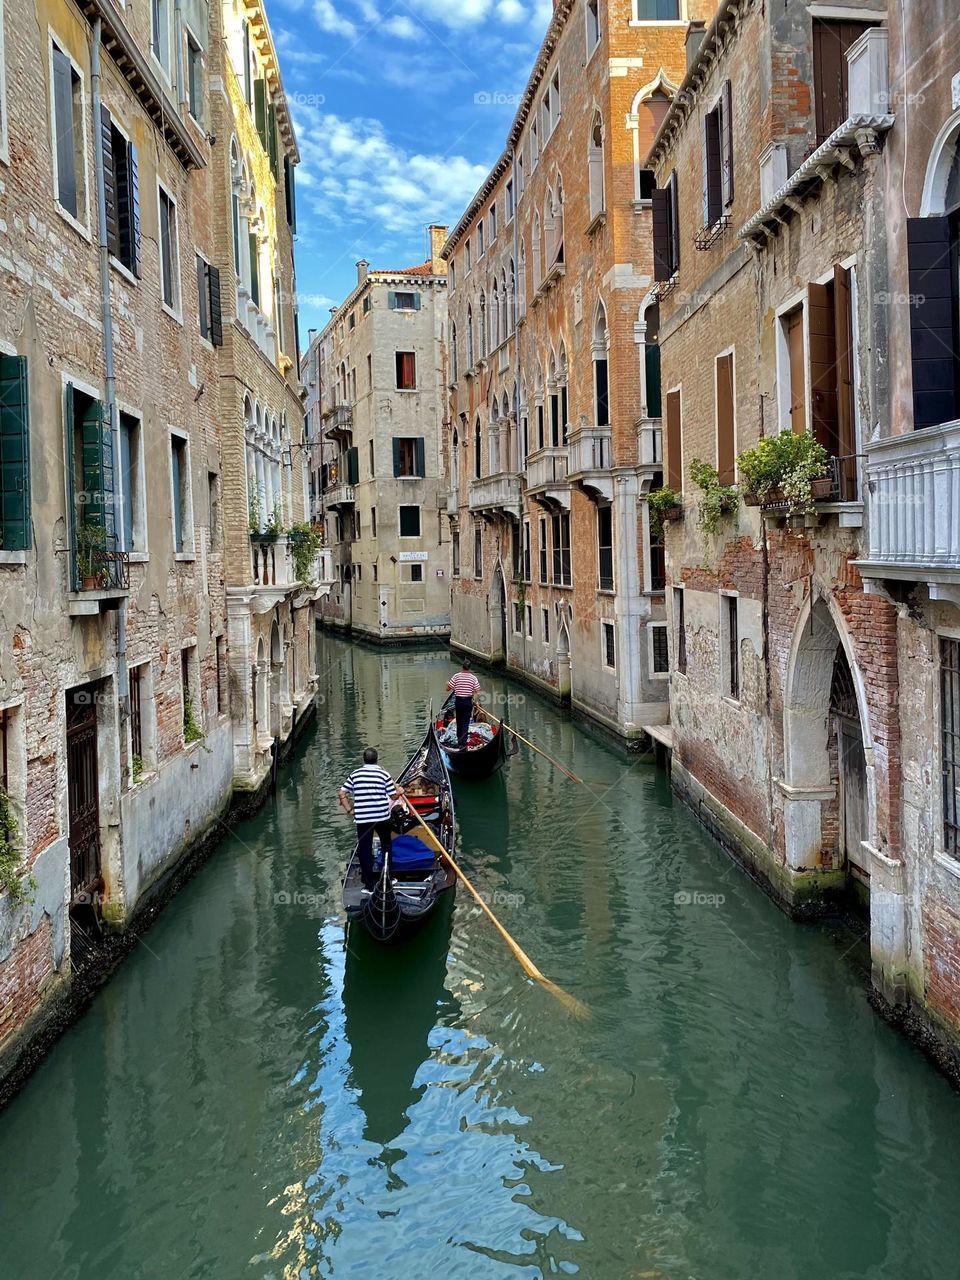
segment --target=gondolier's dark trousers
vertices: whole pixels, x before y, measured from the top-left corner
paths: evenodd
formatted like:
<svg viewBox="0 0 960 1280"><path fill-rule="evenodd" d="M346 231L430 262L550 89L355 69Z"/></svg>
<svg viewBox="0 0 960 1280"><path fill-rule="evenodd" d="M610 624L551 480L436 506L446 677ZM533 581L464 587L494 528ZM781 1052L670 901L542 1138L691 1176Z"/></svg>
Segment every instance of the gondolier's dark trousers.
<svg viewBox="0 0 960 1280"><path fill-rule="evenodd" d="M472 717L473 701L473 696L461 697L457 696L454 700L455 706L457 737L459 749L464 749L467 742Z"/></svg>
<svg viewBox="0 0 960 1280"><path fill-rule="evenodd" d="M357 824L357 852L360 864L364 888L373 889L377 879L374 867L373 848L373 838L375 833L379 836L383 853L390 854L392 847L392 826L389 818L378 822Z"/></svg>

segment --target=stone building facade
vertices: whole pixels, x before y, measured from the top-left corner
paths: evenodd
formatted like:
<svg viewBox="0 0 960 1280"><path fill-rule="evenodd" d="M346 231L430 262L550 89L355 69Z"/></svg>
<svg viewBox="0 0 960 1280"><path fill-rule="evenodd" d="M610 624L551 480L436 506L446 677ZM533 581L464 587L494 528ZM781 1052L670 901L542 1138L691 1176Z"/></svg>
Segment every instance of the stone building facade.
<svg viewBox="0 0 960 1280"><path fill-rule="evenodd" d="M237 115L234 69L223 60L222 36L234 24L247 24L251 78L265 75L277 105L269 111L283 156L296 159L262 7L226 8L196 0L152 7L46 0L32 6L0 4L0 547L0 757L4 837L0 852L0 1078L13 1066L32 1035L110 930L128 926L188 851L210 834L232 798L236 776L250 777L242 730L251 669L238 659L231 586L251 583L240 380L300 437L294 341L285 338L286 367L265 341L249 356L250 333L235 321L232 280L230 118ZM292 247L279 183L256 156L265 237L275 251L291 334ZM284 650L280 683L306 696L311 687L308 629L301 624L296 676ZM303 486L290 485L290 518L303 511ZM247 154L256 153L243 120L236 120ZM301 593L284 587L286 607Z"/></svg>
<svg viewBox="0 0 960 1280"><path fill-rule="evenodd" d="M439 255L448 229L430 227L431 259L399 271L370 270L366 261L358 264L358 284L321 333L311 338L303 365L311 442L313 518L323 526L334 563L334 586L317 608L320 622L384 643L450 635L450 541L445 522L446 486L443 453L446 371L446 264Z"/></svg>
<svg viewBox="0 0 960 1280"><path fill-rule="evenodd" d="M452 534L452 642L460 649L500 663L628 739L640 739L643 725L667 719L667 678L661 546L651 537L645 494L661 480L661 419L652 291L651 181L642 163L713 6L705 0L650 5L644 0L559 0L508 136L505 149L448 240L450 315L449 515Z"/></svg>
<svg viewBox="0 0 960 1280"><path fill-rule="evenodd" d="M900 49L900 23L856 2L819 14L791 0L774 11L753 0L724 0L652 148L664 427L664 476L683 504L665 532L670 661L670 741L674 785L708 825L792 912L805 913L850 890L867 914L875 990L889 1003L956 1037L960 936L956 911L957 845L957 529L955 401L956 285L943 251L960 194L948 194L958 122L950 106L949 60L918 67L914 50L927 46L914 11L912 53ZM799 506L777 485L753 504L739 458L760 443L807 433L825 448L828 471ZM703 520L710 489L690 476L699 461L715 468L715 481L741 490L718 518ZM929 168L909 172L905 134L919 129L928 140ZM940 90L903 111L913 77Z"/></svg>

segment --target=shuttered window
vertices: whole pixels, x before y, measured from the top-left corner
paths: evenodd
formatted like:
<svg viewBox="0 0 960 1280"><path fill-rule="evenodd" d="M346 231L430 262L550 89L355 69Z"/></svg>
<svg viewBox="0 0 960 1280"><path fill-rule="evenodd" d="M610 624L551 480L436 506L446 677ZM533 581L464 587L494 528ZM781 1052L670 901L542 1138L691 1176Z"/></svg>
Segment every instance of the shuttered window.
<svg viewBox="0 0 960 1280"><path fill-rule="evenodd" d="M0 551L20 551L31 547L29 403L26 357L0 355Z"/></svg>
<svg viewBox="0 0 960 1280"><path fill-rule="evenodd" d="M279 144L277 126L276 106L272 102L267 105L267 121L266 125L267 137L267 150L270 163L271 171L275 179L279 180L280 173L279 160Z"/></svg>
<svg viewBox="0 0 960 1280"><path fill-rule="evenodd" d="M719 103L714 109L706 113L704 120L704 221L706 226L713 226L723 214L721 168L721 107Z"/></svg>
<svg viewBox="0 0 960 1280"><path fill-rule="evenodd" d="M52 50L53 92L53 122L57 201L62 209L77 221L86 222L83 103L82 80L67 54L54 42Z"/></svg>
<svg viewBox="0 0 960 1280"><path fill-rule="evenodd" d="M652 193L653 236L654 242L654 278L658 281L667 281L678 271L680 263L678 192L676 172L672 172L665 188L657 188Z"/></svg>
<svg viewBox="0 0 960 1280"><path fill-rule="evenodd" d="M258 77L254 82L253 88L254 92L254 117L256 128L265 151L268 147L267 134L267 89L266 82L262 77Z"/></svg>
<svg viewBox="0 0 960 1280"><path fill-rule="evenodd" d="M406 291L388 291L388 309L395 310L421 310L421 296L418 292Z"/></svg>
<svg viewBox="0 0 960 1280"><path fill-rule="evenodd" d="M165 304L173 310L179 310L179 286L178 230L176 204L167 192L159 188L160 239L160 254L162 297Z"/></svg>
<svg viewBox="0 0 960 1280"><path fill-rule="evenodd" d="M350 485L355 485L359 483L359 454L358 447L355 446L347 449L345 453L346 465L346 482Z"/></svg>
<svg viewBox="0 0 960 1280"><path fill-rule="evenodd" d="M291 230L295 235L297 229L295 187L295 169L289 157L284 155L283 162L286 220ZM369 310L369 299L365 297L364 302L364 311Z"/></svg>
<svg viewBox="0 0 960 1280"><path fill-rule="evenodd" d="M396 383L397 389L410 390L416 389L416 357L414 352L398 352L396 354Z"/></svg>
<svg viewBox="0 0 960 1280"><path fill-rule="evenodd" d="M907 219L907 226L914 422L915 429L952 421L960 415L958 360L958 224L955 216Z"/></svg>
<svg viewBox="0 0 960 1280"><path fill-rule="evenodd" d="M100 141L103 163L107 238L110 253L135 276L140 274L141 240L137 153L133 144L127 140L114 123L107 108L101 106L101 136Z"/></svg>
<svg viewBox="0 0 960 1280"><path fill-rule="evenodd" d="M221 346L223 341L220 280L220 271L197 254L196 260L198 295L198 313L201 336L216 346Z"/></svg>
<svg viewBox="0 0 960 1280"><path fill-rule="evenodd" d="M80 589L84 579L99 579L109 574L118 545L115 461L111 426L104 404L67 384L64 403L66 453L69 491L73 497L68 507L74 589Z"/></svg>
<svg viewBox="0 0 960 1280"><path fill-rule="evenodd" d="M821 145L848 117L848 75L847 52L851 45L869 28L870 24L858 22L826 20L813 18L813 31L814 84L817 145Z"/></svg>
<svg viewBox="0 0 960 1280"><path fill-rule="evenodd" d="M665 462L668 486L679 492L683 487L681 420L681 391L675 390L668 393L666 397L666 421Z"/></svg>
<svg viewBox="0 0 960 1280"><path fill-rule="evenodd" d="M394 476L402 478L421 478L425 476L425 438L421 437L400 438L396 436L393 440L393 452Z"/></svg>
<svg viewBox="0 0 960 1280"><path fill-rule="evenodd" d="M259 244L256 233L251 232L248 236L248 246L250 273L250 293L251 299L255 306L260 307L260 278L259 255Z"/></svg>
<svg viewBox="0 0 960 1280"><path fill-rule="evenodd" d="M734 482L734 471L736 447L735 440L734 373L734 357L732 352L716 357L716 422L717 444L717 469L721 483L730 484Z"/></svg>

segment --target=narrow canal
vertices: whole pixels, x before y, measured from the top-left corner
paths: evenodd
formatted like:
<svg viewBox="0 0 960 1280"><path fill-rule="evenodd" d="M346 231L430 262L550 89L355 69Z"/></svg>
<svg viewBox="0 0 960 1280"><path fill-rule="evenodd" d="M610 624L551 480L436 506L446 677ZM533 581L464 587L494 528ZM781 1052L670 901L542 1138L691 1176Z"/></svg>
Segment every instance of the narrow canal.
<svg viewBox="0 0 960 1280"><path fill-rule="evenodd" d="M960 1096L867 1005L857 932L789 923L711 844L650 764L625 761L517 686L487 678L517 726L584 777L580 788L529 753L514 758L501 778L457 789L463 860L510 929L547 974L590 1005L590 1021L574 1021L547 992L526 982L494 931L461 891L455 907L404 950L379 951L355 937L345 950L337 883L351 832L334 799L338 784L368 742L396 769L419 739L429 698L438 698L451 668L443 654L375 653L326 638L320 648L322 706L276 796L255 819L238 825L0 1118L0 1276L8 1280L301 1280L306 1277L477 1280L577 1275L587 1280L826 1280L957 1276L960 1263Z"/></svg>

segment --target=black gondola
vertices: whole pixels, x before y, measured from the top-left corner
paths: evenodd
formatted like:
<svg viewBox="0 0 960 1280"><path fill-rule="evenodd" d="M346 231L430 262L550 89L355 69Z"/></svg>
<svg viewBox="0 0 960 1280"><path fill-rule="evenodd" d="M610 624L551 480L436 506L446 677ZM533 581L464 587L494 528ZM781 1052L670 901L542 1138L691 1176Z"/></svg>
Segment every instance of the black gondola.
<svg viewBox="0 0 960 1280"><path fill-rule="evenodd" d="M500 718L499 722L488 721L493 731L492 738L478 746L461 749L439 742L447 767L459 777L471 780L481 780L489 777L503 765L508 757L516 753L517 744L504 720ZM452 693L441 708L436 724L438 735L443 734L447 726L454 723L454 697Z"/></svg>
<svg viewBox="0 0 960 1280"><path fill-rule="evenodd" d="M379 858L377 885L370 894L364 893L359 858L354 850L343 881L342 901L349 920L359 920L375 940L386 943L404 937L419 927L435 908L441 895L455 886L456 872L418 835L416 819L399 807L394 810L392 852L387 859ZM414 809L448 852L453 853L456 831L454 804L450 778L432 722L424 740L397 779Z"/></svg>

